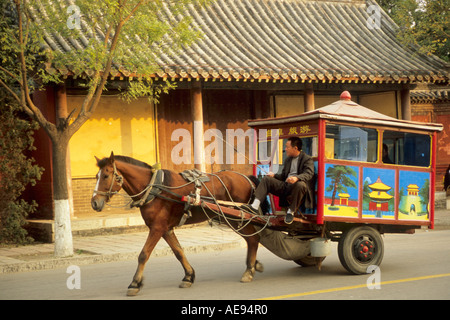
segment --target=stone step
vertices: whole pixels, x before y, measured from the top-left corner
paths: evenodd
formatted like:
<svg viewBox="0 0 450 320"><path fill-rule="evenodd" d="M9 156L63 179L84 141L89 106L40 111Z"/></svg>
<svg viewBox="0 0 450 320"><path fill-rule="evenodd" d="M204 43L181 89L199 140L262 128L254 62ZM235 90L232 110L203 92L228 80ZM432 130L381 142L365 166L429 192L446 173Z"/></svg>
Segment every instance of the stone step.
<svg viewBox="0 0 450 320"><path fill-rule="evenodd" d="M128 213L124 214L111 214L76 217L71 220L72 233L73 237L78 237L100 235L116 234L134 232L140 232L148 230L140 214L141 213ZM31 236L36 240L49 243L54 242L54 237L55 229L53 220L28 220L28 224L26 228Z"/></svg>
<svg viewBox="0 0 450 320"><path fill-rule="evenodd" d="M437 191L439 192L435 192L435 210L446 209L448 209L448 203L447 199L446 192L442 191Z"/></svg>

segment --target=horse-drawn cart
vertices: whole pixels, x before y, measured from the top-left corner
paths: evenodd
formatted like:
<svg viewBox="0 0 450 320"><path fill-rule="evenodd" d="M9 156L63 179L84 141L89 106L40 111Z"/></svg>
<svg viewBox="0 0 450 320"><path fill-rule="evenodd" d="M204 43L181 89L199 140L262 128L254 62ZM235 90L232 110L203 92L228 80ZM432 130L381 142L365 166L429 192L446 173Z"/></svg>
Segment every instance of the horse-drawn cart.
<svg viewBox="0 0 450 320"><path fill-rule="evenodd" d="M282 166L284 160L282 148L289 136L299 136L303 142L303 151L313 157L315 169L316 189L316 202L313 210L302 210L296 214L292 224L286 225L279 209L277 197L270 196L271 207L268 214L255 215L239 208L235 203L202 200L200 206L208 214L214 213L226 219L234 219L241 226L249 223L258 227L261 243L283 258L293 260L301 264L311 264L310 245L318 246L309 239L324 238L319 244L326 246L328 240L338 242L338 253L341 263L351 274L365 274L370 266L379 266L383 257L384 246L381 233L413 233L421 227L434 228L434 195L436 140L437 132L442 130L442 125L399 120L373 111L352 102L349 94L345 91L338 102L297 116L249 121L249 126L255 129L255 146L259 157L261 148L269 145L271 150L271 165ZM265 175L263 160L254 164L254 174L259 177ZM284 246L283 242L296 241L298 245ZM183 197L184 201L195 203L193 197ZM276 231L267 232L263 233L264 229ZM324 248L322 254L328 254Z"/></svg>
<svg viewBox="0 0 450 320"><path fill-rule="evenodd" d="M255 132L254 148L258 155L254 164L254 176L248 177L230 170L208 175L203 183L200 176L191 179L170 170L161 170L127 156L112 156L96 161L99 168L96 187L91 202L93 210L101 211L106 203L123 188L132 199L131 203L139 207L143 218L150 232L138 260L138 267L128 290L129 295L136 295L142 285L144 266L157 242L162 238L169 244L186 273L179 287L191 287L196 273L187 260L173 230L177 225L198 223L216 216L244 237L247 243L246 269L241 279L242 283L252 281L255 271L262 271L262 265L256 258L259 242L283 259L292 260L304 266L319 264L329 252L329 241L337 241L339 258L342 264L352 274L362 274L381 264L384 250L381 233L414 233L415 229L434 226L434 195L436 146L437 132L442 131L442 125L400 120L386 116L352 102L348 93L343 93L340 100L330 105L296 116L248 121ZM285 224L277 197L270 196L267 200L269 204L262 214L252 214L240 208L240 204L250 201L255 187L250 180L265 175L269 166L283 166L284 157L282 149L286 139L292 136L301 137L303 152L312 157L314 163L315 201L313 208L302 208L296 213L292 224ZM269 159L266 159L267 149L271 150Z"/></svg>

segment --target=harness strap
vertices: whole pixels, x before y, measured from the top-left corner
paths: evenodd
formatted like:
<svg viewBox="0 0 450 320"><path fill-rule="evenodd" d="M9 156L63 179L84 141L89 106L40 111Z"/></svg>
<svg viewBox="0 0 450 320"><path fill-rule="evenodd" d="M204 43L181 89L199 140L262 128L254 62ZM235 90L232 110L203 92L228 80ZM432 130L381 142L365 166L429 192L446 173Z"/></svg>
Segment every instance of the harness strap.
<svg viewBox="0 0 450 320"><path fill-rule="evenodd" d="M147 199L150 193L153 189L153 186L157 177L157 176L160 171L161 170L156 170L153 174L151 180L149 184L150 186L147 190L143 196L139 201L138 206L142 206Z"/></svg>
<svg viewBox="0 0 450 320"><path fill-rule="evenodd" d="M155 186L155 182L159 182L158 185L162 185L162 183L164 178L163 171L161 170L155 170L149 183L146 189L147 189L143 196L138 200L131 203L130 207L140 207L150 202L154 199L155 195L160 193L162 191L158 189L155 193L153 190Z"/></svg>
<svg viewBox="0 0 450 320"><path fill-rule="evenodd" d="M141 207L153 201L157 197L162 199L180 204L186 204L179 200L167 197L160 194L163 191L180 199L182 198L182 196L172 191L167 189L163 184L164 178L164 170L156 170L153 174L150 182L147 187L147 189L143 196L139 200L133 201L130 205L130 207Z"/></svg>

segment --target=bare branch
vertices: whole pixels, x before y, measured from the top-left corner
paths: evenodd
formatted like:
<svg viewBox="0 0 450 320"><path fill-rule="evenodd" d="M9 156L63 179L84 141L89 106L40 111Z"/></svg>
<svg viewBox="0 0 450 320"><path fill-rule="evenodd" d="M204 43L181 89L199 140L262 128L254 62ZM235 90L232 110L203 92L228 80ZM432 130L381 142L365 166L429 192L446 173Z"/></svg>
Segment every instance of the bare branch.
<svg viewBox="0 0 450 320"><path fill-rule="evenodd" d="M14 98L15 99L16 99L19 104L22 104L22 101L21 100L13 90L4 82L0 79L0 85L2 85Z"/></svg>
<svg viewBox="0 0 450 320"><path fill-rule="evenodd" d="M95 110L98 104L112 67L112 63L117 44L118 44L120 33L125 21L122 21L116 26L110 49L109 56L102 74L100 80L99 78L98 77L100 72L96 71L96 75L94 78L94 83L92 87L95 88L89 92L89 94L84 101L82 106L82 110L76 119L69 127L70 133L68 134L72 135L86 122ZM139 5L138 5L132 10L136 11ZM97 85L98 78L101 82ZM89 104L89 108L86 112L86 108Z"/></svg>
<svg viewBox="0 0 450 320"><path fill-rule="evenodd" d="M144 2L143 0L139 1L136 5L131 11L129 15L122 21L122 24L126 23L134 14L137 10Z"/></svg>
<svg viewBox="0 0 450 320"><path fill-rule="evenodd" d="M1 66L0 65L0 70L6 73L16 81L22 86L22 83L21 83L19 78L11 72L10 71L6 69Z"/></svg>
<svg viewBox="0 0 450 320"><path fill-rule="evenodd" d="M28 81L27 76L27 69L24 50L25 50L23 35L23 28L22 13L19 0L15 0L16 8L18 15L18 27L19 35L17 40L20 46L20 52L19 59L22 81L18 81L22 83L21 93L22 99L19 99L20 103L28 114L31 112L36 120L45 129L49 136L53 139L56 134L56 126L45 118L42 113L34 104L29 93Z"/></svg>

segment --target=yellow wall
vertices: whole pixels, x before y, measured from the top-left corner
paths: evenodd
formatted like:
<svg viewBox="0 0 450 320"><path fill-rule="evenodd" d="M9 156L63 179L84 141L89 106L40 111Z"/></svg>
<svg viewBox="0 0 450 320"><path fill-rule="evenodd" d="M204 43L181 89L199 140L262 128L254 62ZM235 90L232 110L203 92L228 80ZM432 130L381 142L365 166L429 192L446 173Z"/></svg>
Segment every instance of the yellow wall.
<svg viewBox="0 0 450 320"><path fill-rule="evenodd" d="M358 101L359 104L365 107L392 117L397 118L397 104L395 91L391 91L389 92L375 93L356 96L357 95L352 96L352 101ZM280 117L296 115L301 115L304 111L304 101L303 95L275 95L276 116ZM315 108L321 108L339 100L339 96L335 95L316 95L314 97Z"/></svg>
<svg viewBox="0 0 450 320"><path fill-rule="evenodd" d="M123 155L132 157L152 165L156 162L156 146L154 112L154 106L145 98L141 98L129 104L121 100L116 96L103 96L93 116L74 135L70 141L70 154L72 178L89 177L95 176L98 170L94 156L101 158L109 156L112 150L117 155ZM67 96L69 113L74 108L80 109L85 96L71 96Z"/></svg>
<svg viewBox="0 0 450 320"><path fill-rule="evenodd" d="M275 95L276 117L282 117L295 115L299 115L304 113L304 100L303 95Z"/></svg>
<svg viewBox="0 0 450 320"><path fill-rule="evenodd" d="M389 116L397 119L397 104L395 91L389 91L391 92L378 93L362 95L359 96L359 104L363 106L371 109L378 112Z"/></svg>
<svg viewBox="0 0 450 320"><path fill-rule="evenodd" d="M299 115L305 112L304 107L304 95L275 95L276 116L281 117ZM339 96L335 95L315 95L314 98L315 109L320 108L328 105L339 100ZM351 100L355 101L355 97Z"/></svg>

